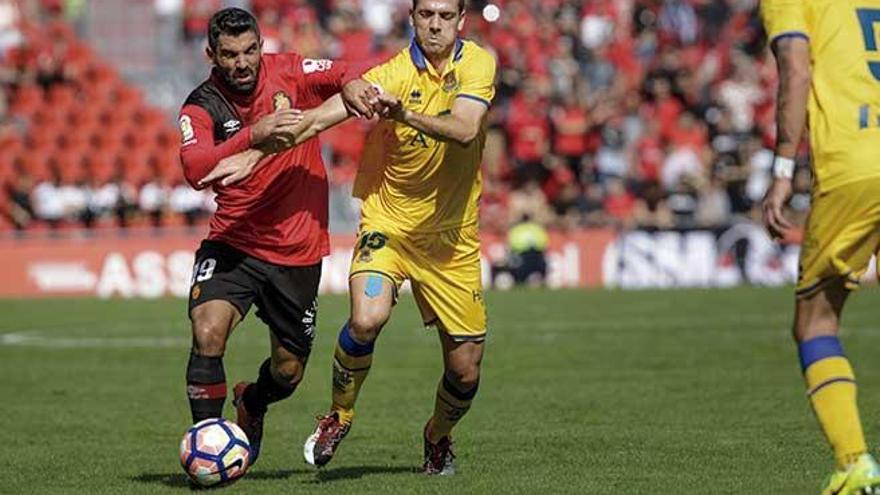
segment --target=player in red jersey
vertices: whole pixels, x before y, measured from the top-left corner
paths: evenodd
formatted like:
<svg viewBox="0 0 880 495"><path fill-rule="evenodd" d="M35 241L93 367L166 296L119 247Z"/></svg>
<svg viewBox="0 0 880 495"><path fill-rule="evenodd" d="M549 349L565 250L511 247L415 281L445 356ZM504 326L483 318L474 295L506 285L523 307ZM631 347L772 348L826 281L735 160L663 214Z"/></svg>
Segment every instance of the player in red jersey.
<svg viewBox="0 0 880 495"><path fill-rule="evenodd" d="M271 356L262 363L256 383L238 383L234 389L237 421L249 437L253 463L259 454L263 421L268 405L290 396L301 381L313 338L317 311L316 300L322 259L328 252L328 185L317 138L271 155L247 179L234 184L212 183L218 208L210 223L210 233L197 252L189 301L189 314L192 325L192 347L186 374L188 394L193 421L221 416L227 391L222 359L228 336L255 303L258 316L270 328ZM262 42L255 17L243 10L229 7L214 14L209 23L207 53L213 64L212 75L189 95L179 115L182 138L181 158L186 179L196 188L205 187L204 178L223 159L250 148L279 149L294 125L302 119L299 109L314 108L339 91L351 110L370 116L371 110L364 97L369 85L342 62L308 59L295 54L262 54Z"/></svg>

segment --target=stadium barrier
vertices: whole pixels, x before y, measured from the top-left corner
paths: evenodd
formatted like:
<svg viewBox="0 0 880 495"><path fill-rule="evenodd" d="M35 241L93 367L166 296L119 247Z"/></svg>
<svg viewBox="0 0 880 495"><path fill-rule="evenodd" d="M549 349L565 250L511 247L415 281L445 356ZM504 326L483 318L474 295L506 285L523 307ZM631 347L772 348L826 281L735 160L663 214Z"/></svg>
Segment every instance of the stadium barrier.
<svg viewBox="0 0 880 495"><path fill-rule="evenodd" d="M769 239L760 226L748 222L713 230L651 231L638 230L625 232L597 229L552 234L546 255L548 268L546 283L550 288L611 288L724 287L742 284L777 285L792 283L796 280L798 245L778 246ZM65 235L0 239L0 297L92 296L153 298L167 296L186 297L189 288L194 254L203 233L190 231L144 231L124 235ZM331 254L325 259L321 288L322 293L341 293L346 290L348 269L354 235L333 235L331 239ZM485 287L493 286L493 267L502 264L506 257L506 240L499 235L483 234L483 274Z"/></svg>

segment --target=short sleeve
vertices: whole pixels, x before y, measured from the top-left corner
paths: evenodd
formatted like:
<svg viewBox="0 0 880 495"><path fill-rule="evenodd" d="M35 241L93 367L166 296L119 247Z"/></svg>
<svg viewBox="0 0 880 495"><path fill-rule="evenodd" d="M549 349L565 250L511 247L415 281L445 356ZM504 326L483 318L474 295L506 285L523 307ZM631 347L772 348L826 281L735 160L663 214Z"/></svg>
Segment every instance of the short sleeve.
<svg viewBox="0 0 880 495"><path fill-rule="evenodd" d="M478 47L476 52L471 58L461 65L459 75L461 85L457 97L462 98L466 98L478 101L490 106L495 94L495 84L496 62L493 56L488 52Z"/></svg>
<svg viewBox="0 0 880 495"><path fill-rule="evenodd" d="M783 37L795 36L809 39L806 20L804 0L761 0L760 5L761 18L770 44Z"/></svg>
<svg viewBox="0 0 880 495"><path fill-rule="evenodd" d="M394 69L395 59L393 59L374 67L363 74L363 79L372 84L379 86L383 91L392 95L399 96L401 84L400 77Z"/></svg>

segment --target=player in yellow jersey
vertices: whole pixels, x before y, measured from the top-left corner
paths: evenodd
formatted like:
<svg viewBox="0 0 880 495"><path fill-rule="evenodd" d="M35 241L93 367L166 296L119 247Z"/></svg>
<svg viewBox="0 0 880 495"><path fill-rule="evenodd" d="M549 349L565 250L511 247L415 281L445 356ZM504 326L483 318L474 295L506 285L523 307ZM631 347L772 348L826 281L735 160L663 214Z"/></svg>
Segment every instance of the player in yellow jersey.
<svg viewBox="0 0 880 495"><path fill-rule="evenodd" d="M361 95L384 119L371 132L355 184L355 194L363 199L362 220L350 272L351 314L339 333L334 356L331 412L322 418L303 448L307 462L320 466L329 462L352 423L357 395L370 367L375 340L389 317L402 282L409 280L425 325L437 329L443 352L444 372L437 389L434 412L424 428L424 471L429 474L450 474L454 473L451 430L468 410L477 390L486 331L486 319L481 287L480 251L477 230L477 210L481 186L479 165L485 140L485 117L494 95L495 61L491 55L475 44L457 37L465 22L465 0L414 0L411 16L415 34L412 45L363 76L375 88ZM289 129L292 146L347 118L355 110L348 110L338 95L317 108L303 113L301 121ZM223 185L244 179L254 170L265 151L250 150L221 161L205 180L221 180Z"/></svg>
<svg viewBox="0 0 880 495"><path fill-rule="evenodd" d="M806 122L809 131L814 179L811 208L801 251L793 330L812 408L834 452L837 467L822 489L822 494L857 494L880 493L880 468L867 449L857 406L855 377L838 339L842 309L850 291L855 288L880 244L880 57L876 29L880 23L880 0L761 0L761 14L779 70L776 156L773 169L774 180L763 202L764 220L772 236L782 239L792 227L781 213L792 192L791 181L795 156Z"/></svg>
<svg viewBox="0 0 880 495"><path fill-rule="evenodd" d="M424 471L429 474L453 474L451 429L468 410L477 390L486 331L486 321L481 286L480 253L477 226L478 201L481 189L480 164L485 138L484 119L494 94L495 60L486 50L458 36L465 22L465 0L415 0L410 14L415 34L410 46L385 63L368 71L363 77L382 93L374 103L385 118L368 135L365 153L355 184L355 194L363 199L361 226L350 270L351 314L340 331L334 355L332 405L304 446L305 460L318 466L327 464L352 424L356 397L371 365L374 343L390 314L402 282L409 280L425 325L437 329L442 346L444 373L438 386L435 409L424 430L425 448Z"/></svg>

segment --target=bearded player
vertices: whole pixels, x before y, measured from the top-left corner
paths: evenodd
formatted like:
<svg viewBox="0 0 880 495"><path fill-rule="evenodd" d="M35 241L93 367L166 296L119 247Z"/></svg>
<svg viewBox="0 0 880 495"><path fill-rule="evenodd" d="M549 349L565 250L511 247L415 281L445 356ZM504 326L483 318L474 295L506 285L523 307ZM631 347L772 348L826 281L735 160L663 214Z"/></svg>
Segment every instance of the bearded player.
<svg viewBox="0 0 880 495"><path fill-rule="evenodd" d="M359 101L368 100L385 119L371 131L355 185L355 194L363 199L362 222L350 271L351 315L339 332L334 358L331 412L322 417L303 448L306 461L319 467L328 463L352 425L355 400L370 368L375 341L390 316L401 283L409 279L426 327L437 329L443 352L444 372L437 389L434 412L424 428L424 473L449 475L454 472L451 430L468 410L477 390L486 330L485 310L481 291L479 245L477 233L477 205L481 187L479 168L485 138L484 119L494 94L495 61L490 54L473 43L457 38L464 23L464 0L415 0L411 14L416 36L411 45L389 61L363 75L374 87L359 95ZM304 141L361 110L347 106L338 95L315 109L304 112L302 119L291 131L288 146ZM225 182L238 181L262 167L265 150L248 150L221 161L208 178Z"/></svg>
<svg viewBox="0 0 880 495"><path fill-rule="evenodd" d="M210 232L197 251L189 303L193 343L186 372L187 390L193 422L221 416L228 388L222 361L227 339L254 304L257 315L270 329L271 355L260 366L256 383L239 383L233 388L238 422L250 440L253 463L260 453L264 416L269 405L290 396L302 378L311 348L317 314L316 300L322 259L328 252L329 243L327 229L328 185L316 138L268 157L262 167L245 181L227 185L212 183L218 208L210 223ZM369 86L343 64L327 60L310 60L293 53L273 55L262 54L260 33L255 18L245 10L230 8L215 13L209 23L207 53L214 65L210 77L189 95L179 115L182 138L181 158L186 179L195 187L204 187L206 176L221 160L253 147L271 149L282 147L292 127L303 118L293 108L312 108L344 89L350 95L362 95ZM366 114L371 110L364 102L354 97L345 100Z"/></svg>
<svg viewBox="0 0 880 495"><path fill-rule="evenodd" d="M880 62L873 55L877 49L877 26L880 22L880 0L761 0L761 13L778 66L780 83L777 106L777 141L773 183L763 203L765 223L773 237L785 237L791 227L781 211L791 195L794 160L804 127L808 123L814 179L811 209L801 250L793 330L811 405L834 454L836 468L821 490L823 494L861 494L880 493L880 467L868 451L856 402L856 380L838 337L843 306L851 290L855 289L880 245Z"/></svg>

